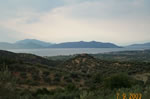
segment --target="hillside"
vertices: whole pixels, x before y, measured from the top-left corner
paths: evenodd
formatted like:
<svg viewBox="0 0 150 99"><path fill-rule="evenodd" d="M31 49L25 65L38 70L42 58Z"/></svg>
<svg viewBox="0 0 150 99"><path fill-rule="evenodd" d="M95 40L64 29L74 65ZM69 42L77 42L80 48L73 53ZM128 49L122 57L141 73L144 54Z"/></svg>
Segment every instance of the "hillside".
<svg viewBox="0 0 150 99"><path fill-rule="evenodd" d="M106 60L110 60L125 61L131 61L146 62L150 62L150 50L143 50L139 51L127 51L113 52L101 54L93 54L94 57L100 59Z"/></svg>
<svg viewBox="0 0 150 99"><path fill-rule="evenodd" d="M6 51L0 50L0 74L3 76L0 76L0 88L1 86L0 92L5 92L3 91L8 90L6 86L7 84L11 85L11 78L15 78L15 89L13 86L9 88L12 88L16 93L12 95L22 95L21 97L28 95L32 97L31 99L43 99L38 97L39 95L43 97L46 96L53 99L62 99L62 97L67 97L64 99L83 99L79 96L82 96L84 92L90 92L91 96L89 96L90 94L86 95L87 97L96 97L94 99L100 99L98 97L104 97L101 99L112 99L109 97L114 97L116 93L114 89L118 90L121 88L127 88L127 90L135 91L133 87L140 86L141 90L145 90L149 84L150 78L149 80L150 72L150 62L137 62L131 61L105 60L96 58L88 54L79 54L66 60L52 60L41 57L35 55L22 53L18 53L18 54ZM12 94L12 91L8 91L8 93ZM11 77L8 79L6 78ZM16 98L19 99L21 98Z"/></svg>
<svg viewBox="0 0 150 99"><path fill-rule="evenodd" d="M113 61L109 60L102 60L102 57L101 59L95 58L93 56L86 54L80 54L82 55L78 55L64 62L60 65L62 69L63 68L64 68L70 71L79 72L79 73L88 74L97 73L101 73L106 76L107 75L115 73L124 72L128 72L128 74L136 74L138 72L146 72L148 67L146 67L150 65L150 64L146 62L139 62L125 61L111 60ZM146 65L141 67L141 64L144 65L144 64Z"/></svg>
<svg viewBox="0 0 150 99"><path fill-rule="evenodd" d="M8 62L6 61L11 62L12 60L12 64L14 62L19 62L33 64L39 64L51 66L55 65L55 61L48 60L39 56L38 56L31 54L20 53L18 54L15 53L2 50L0 50L0 59L1 63L2 61L6 62L4 61Z"/></svg>
<svg viewBox="0 0 150 99"><path fill-rule="evenodd" d="M100 66L101 62L100 60L96 59L93 57L87 54L82 54L75 56L75 57L70 59L66 61L60 65L62 69L63 68L64 68L73 72L73 71L76 72L85 73L89 73L95 71L94 69L98 68Z"/></svg>

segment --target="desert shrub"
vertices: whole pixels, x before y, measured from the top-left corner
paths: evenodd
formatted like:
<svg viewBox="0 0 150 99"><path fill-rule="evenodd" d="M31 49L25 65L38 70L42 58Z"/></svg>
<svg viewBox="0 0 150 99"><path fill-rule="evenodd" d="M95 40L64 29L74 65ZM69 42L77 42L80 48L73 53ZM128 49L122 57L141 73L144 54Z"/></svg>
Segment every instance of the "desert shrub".
<svg viewBox="0 0 150 99"><path fill-rule="evenodd" d="M48 75L49 77L50 72L46 71L44 71L43 74L43 76L47 77Z"/></svg>
<svg viewBox="0 0 150 99"><path fill-rule="evenodd" d="M132 85L131 79L132 80L127 74L120 73L122 74L117 74L113 75L105 80L104 84L106 88L114 89L117 88L117 89L120 88L130 88Z"/></svg>
<svg viewBox="0 0 150 99"><path fill-rule="evenodd" d="M39 84L39 82L34 81L30 80L29 85L34 86L38 86Z"/></svg>
<svg viewBox="0 0 150 99"><path fill-rule="evenodd" d="M39 76L40 75L35 73L35 75L33 72L32 76L33 80L38 81L41 79Z"/></svg>
<svg viewBox="0 0 150 99"><path fill-rule="evenodd" d="M26 79L27 78L27 74L25 72L21 72L20 75L23 79Z"/></svg>
<svg viewBox="0 0 150 99"><path fill-rule="evenodd" d="M99 89L95 91L89 91L85 90L87 91L82 91L80 94L80 99L118 99L116 97L116 93L114 91L107 89Z"/></svg>
<svg viewBox="0 0 150 99"><path fill-rule="evenodd" d="M43 78L44 82L45 82L49 84L51 84L51 78L49 77L45 77Z"/></svg>
<svg viewBox="0 0 150 99"><path fill-rule="evenodd" d="M60 82L60 77L59 76L55 76L54 81L55 82L57 83Z"/></svg>
<svg viewBox="0 0 150 99"><path fill-rule="evenodd" d="M65 88L65 91L71 92L74 91L78 91L78 88L72 83L68 84Z"/></svg>
<svg viewBox="0 0 150 99"><path fill-rule="evenodd" d="M145 93L143 95L143 99L149 99L150 97L150 86L147 86L146 89Z"/></svg>
<svg viewBox="0 0 150 99"><path fill-rule="evenodd" d="M53 99L79 99L76 97L79 97L79 95L75 93L68 93L70 94L66 93L58 93L60 94L55 94L53 97Z"/></svg>
<svg viewBox="0 0 150 99"><path fill-rule="evenodd" d="M45 88L41 89L38 89L35 94L38 95L50 94L49 93L49 91Z"/></svg>
<svg viewBox="0 0 150 99"><path fill-rule="evenodd" d="M70 76L72 78L78 78L78 74L76 73L71 73Z"/></svg>
<svg viewBox="0 0 150 99"><path fill-rule="evenodd" d="M147 79L146 85L150 85L150 76L148 76L148 81Z"/></svg>
<svg viewBox="0 0 150 99"><path fill-rule="evenodd" d="M93 75L92 79L93 83L101 83L103 79L102 76L102 74L100 73L95 73L97 74Z"/></svg>
<svg viewBox="0 0 150 99"><path fill-rule="evenodd" d="M16 83L16 79L11 75L11 71L10 73L6 67L5 70L0 71L0 99L14 99L19 97L18 93L16 91L16 86L15 88Z"/></svg>
<svg viewBox="0 0 150 99"><path fill-rule="evenodd" d="M58 89L47 91L49 90L42 89L38 89L34 95L34 96L38 98L35 99L79 99L79 93L80 95L79 91L72 91L70 92L66 89Z"/></svg>
<svg viewBox="0 0 150 99"><path fill-rule="evenodd" d="M15 63L19 63L20 62L14 59L11 59L7 57L1 57L0 60L0 64L4 64L4 63L8 65Z"/></svg>

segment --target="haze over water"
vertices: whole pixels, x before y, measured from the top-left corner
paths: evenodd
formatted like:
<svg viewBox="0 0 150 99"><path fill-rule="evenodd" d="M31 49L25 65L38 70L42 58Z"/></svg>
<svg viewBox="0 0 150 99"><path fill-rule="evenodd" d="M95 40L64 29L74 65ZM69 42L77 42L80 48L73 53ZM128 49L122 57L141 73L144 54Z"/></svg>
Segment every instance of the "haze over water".
<svg viewBox="0 0 150 99"><path fill-rule="evenodd" d="M85 53L92 54L105 53L109 52L124 51L128 51L141 50L145 50L150 48L46 48L48 49L44 48L46 49L11 49L7 51L10 51L18 53L29 53L41 56L51 56L66 55L80 54Z"/></svg>

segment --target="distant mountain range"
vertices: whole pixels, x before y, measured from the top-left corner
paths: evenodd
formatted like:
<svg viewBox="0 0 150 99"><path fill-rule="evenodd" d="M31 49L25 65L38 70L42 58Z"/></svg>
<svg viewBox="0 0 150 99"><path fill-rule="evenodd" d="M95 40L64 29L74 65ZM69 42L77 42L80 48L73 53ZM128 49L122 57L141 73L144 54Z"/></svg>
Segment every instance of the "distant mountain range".
<svg viewBox="0 0 150 99"><path fill-rule="evenodd" d="M26 49L41 48L120 48L120 46L118 46L112 43L106 43L93 41L89 42L80 41L78 42L66 42L64 43L54 44L42 41L34 39L26 39L24 40L18 41L14 43L0 42L0 49Z"/></svg>
<svg viewBox="0 0 150 99"><path fill-rule="evenodd" d="M112 43L105 43L93 41L89 42L79 41L81 42L68 42L57 44L51 45L50 48L118 48L120 47Z"/></svg>
<svg viewBox="0 0 150 99"><path fill-rule="evenodd" d="M126 47L138 48L142 48L140 47L145 48L150 48L150 43L146 43L142 44L133 44Z"/></svg>
<svg viewBox="0 0 150 99"><path fill-rule="evenodd" d="M53 45L51 43L45 42L39 40L31 39L26 39L24 40L18 41L15 43L0 42L0 49L25 49L40 48L45 48L51 46L49 45Z"/></svg>
<svg viewBox="0 0 150 99"><path fill-rule="evenodd" d="M34 39L24 39L26 40L21 40L16 42L15 44L22 45L30 45L36 47L49 47L49 46L53 44L51 43L50 43L38 40Z"/></svg>
<svg viewBox="0 0 150 99"><path fill-rule="evenodd" d="M94 41L88 42L83 41L75 42L68 42L56 44L51 43L38 40L34 39L24 39L26 40L21 40L14 43L0 42L0 49L30 49L45 48L121 48L121 47L112 43L106 43ZM125 47L150 47L150 43L147 43L143 44L135 44L127 46Z"/></svg>

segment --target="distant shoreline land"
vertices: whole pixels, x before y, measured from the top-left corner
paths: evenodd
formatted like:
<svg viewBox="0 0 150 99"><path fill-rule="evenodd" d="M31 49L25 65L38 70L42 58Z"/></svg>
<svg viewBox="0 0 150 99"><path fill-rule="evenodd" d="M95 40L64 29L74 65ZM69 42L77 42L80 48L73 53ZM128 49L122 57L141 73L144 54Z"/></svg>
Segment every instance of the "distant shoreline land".
<svg viewBox="0 0 150 99"><path fill-rule="evenodd" d="M0 48L5 49L31 49L46 48L122 48L122 47L112 43L108 43L93 41L87 42L83 41L73 42L67 42L55 44L51 43L38 40L34 39L24 39L26 40L21 40L14 43L0 42Z"/></svg>
<svg viewBox="0 0 150 99"><path fill-rule="evenodd" d="M104 42L92 41L86 42L88 41L82 41L70 42L54 43L47 42L39 40L33 39L23 39L25 40L21 40L14 43L2 42L0 42L0 49L5 49L3 50L10 49L34 49L49 48L150 48L150 43L148 42L149 43L139 44L134 44L126 46L120 46L116 44L109 42Z"/></svg>

